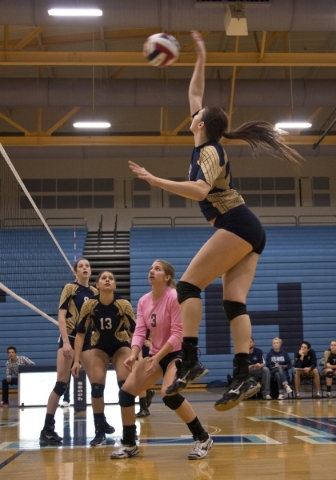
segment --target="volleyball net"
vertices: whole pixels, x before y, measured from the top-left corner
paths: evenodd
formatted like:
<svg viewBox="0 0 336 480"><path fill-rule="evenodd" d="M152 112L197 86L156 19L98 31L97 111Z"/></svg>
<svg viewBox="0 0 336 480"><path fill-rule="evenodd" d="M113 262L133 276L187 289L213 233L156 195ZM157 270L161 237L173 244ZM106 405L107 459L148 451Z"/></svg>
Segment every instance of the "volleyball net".
<svg viewBox="0 0 336 480"><path fill-rule="evenodd" d="M0 289L16 301L21 303L53 323L57 323L53 316L57 315L60 292L65 283L74 281L71 264L58 241L56 232L52 231L43 217L36 203L30 194L2 145L0 144L0 274Z"/></svg>

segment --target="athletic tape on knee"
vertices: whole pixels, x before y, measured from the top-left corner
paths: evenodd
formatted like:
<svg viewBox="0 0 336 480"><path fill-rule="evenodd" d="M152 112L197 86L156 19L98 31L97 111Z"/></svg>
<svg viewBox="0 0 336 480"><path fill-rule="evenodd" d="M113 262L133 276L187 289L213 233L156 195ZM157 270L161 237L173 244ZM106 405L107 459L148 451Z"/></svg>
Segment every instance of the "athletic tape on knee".
<svg viewBox="0 0 336 480"><path fill-rule="evenodd" d="M104 384L92 383L91 388L91 394L92 398L101 398L104 396L104 392L105 386Z"/></svg>
<svg viewBox="0 0 336 480"><path fill-rule="evenodd" d="M331 378L333 377L333 372L327 372L326 375L326 377Z"/></svg>
<svg viewBox="0 0 336 480"><path fill-rule="evenodd" d="M194 285L190 283L182 281L179 281L176 286L177 295L179 304L183 303L186 300L190 298L201 298L201 289Z"/></svg>
<svg viewBox="0 0 336 480"><path fill-rule="evenodd" d="M223 306L227 319L230 321L240 315L248 314L246 307L246 304L239 302L224 300L223 302Z"/></svg>
<svg viewBox="0 0 336 480"><path fill-rule="evenodd" d="M182 395L178 394L170 396L164 396L163 399L162 399L166 406L172 410L176 410L177 409L181 406L185 399Z"/></svg>
<svg viewBox="0 0 336 480"><path fill-rule="evenodd" d="M135 405L135 396L127 392L122 389L120 389L119 392L119 405L122 407L130 407Z"/></svg>
<svg viewBox="0 0 336 480"><path fill-rule="evenodd" d="M62 396L63 396L67 388L68 384L64 382L61 382L57 381L53 390L57 395Z"/></svg>

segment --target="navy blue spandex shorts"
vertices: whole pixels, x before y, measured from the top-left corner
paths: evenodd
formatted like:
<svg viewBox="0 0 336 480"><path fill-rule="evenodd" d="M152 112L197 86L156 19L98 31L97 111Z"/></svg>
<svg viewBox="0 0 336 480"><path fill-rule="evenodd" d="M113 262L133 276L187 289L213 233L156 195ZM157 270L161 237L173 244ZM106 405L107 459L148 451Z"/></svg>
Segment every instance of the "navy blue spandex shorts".
<svg viewBox="0 0 336 480"><path fill-rule="evenodd" d="M230 210L216 218L214 226L219 229L221 228L231 232L250 243L252 247L252 251L260 255L265 247L266 241L266 237L265 232L261 223L258 219L247 206L243 204Z"/></svg>

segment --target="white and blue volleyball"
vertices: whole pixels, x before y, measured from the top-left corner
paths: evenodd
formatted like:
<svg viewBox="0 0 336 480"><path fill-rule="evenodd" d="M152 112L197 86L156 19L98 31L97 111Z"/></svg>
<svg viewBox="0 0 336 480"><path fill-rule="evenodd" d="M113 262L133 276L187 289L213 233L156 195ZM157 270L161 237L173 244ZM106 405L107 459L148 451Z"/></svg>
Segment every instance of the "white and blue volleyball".
<svg viewBox="0 0 336 480"><path fill-rule="evenodd" d="M165 67L171 64L176 61L179 55L180 51L180 47L179 43L174 36L164 33L158 33L150 36L145 43L143 51L146 58L151 65L157 67Z"/></svg>

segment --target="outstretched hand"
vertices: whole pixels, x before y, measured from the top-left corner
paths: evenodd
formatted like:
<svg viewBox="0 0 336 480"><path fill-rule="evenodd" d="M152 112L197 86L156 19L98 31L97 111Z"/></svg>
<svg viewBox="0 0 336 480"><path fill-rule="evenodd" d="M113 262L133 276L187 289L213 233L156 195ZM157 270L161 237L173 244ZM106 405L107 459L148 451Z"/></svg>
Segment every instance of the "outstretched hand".
<svg viewBox="0 0 336 480"><path fill-rule="evenodd" d="M129 161L129 167L132 171L137 177L146 181L151 185L155 185L155 181L156 177L149 173L146 169L131 161Z"/></svg>
<svg viewBox="0 0 336 480"><path fill-rule="evenodd" d="M193 30L191 31L191 35L194 41L194 45L196 53L202 55L206 56L206 50L204 41L202 36L199 31Z"/></svg>

